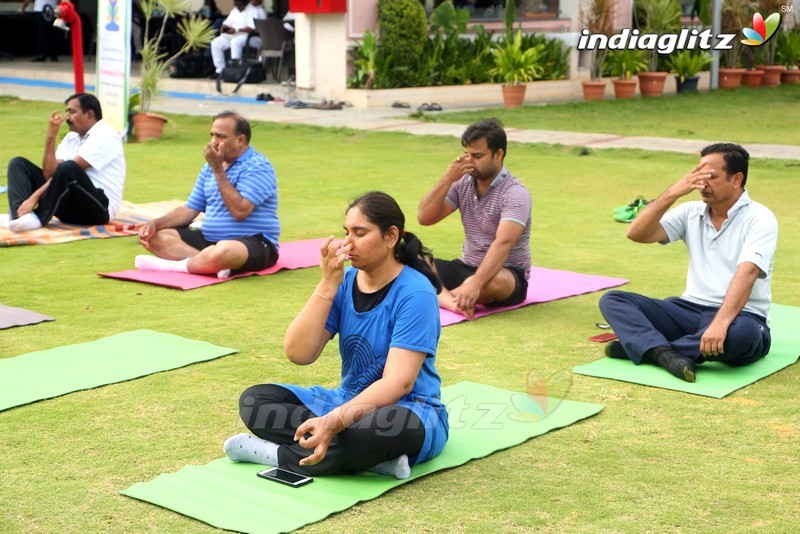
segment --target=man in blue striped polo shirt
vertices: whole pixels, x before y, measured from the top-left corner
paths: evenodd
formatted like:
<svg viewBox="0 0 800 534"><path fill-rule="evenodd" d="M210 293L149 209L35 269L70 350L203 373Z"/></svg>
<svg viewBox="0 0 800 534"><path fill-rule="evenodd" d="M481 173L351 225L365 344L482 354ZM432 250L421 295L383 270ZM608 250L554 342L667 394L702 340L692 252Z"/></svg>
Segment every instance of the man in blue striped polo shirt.
<svg viewBox="0 0 800 534"><path fill-rule="evenodd" d="M211 139L203 151L206 160L186 204L146 224L139 232L139 241L149 251L158 256L138 255L135 262L137 269L213 274L221 278L227 277L232 273L263 270L277 263L280 226L277 214L278 192L276 177L272 164L250 145L251 129L247 120L237 113L226 111L214 117L210 133ZM201 231L189 226L201 212L205 213Z"/></svg>
<svg viewBox="0 0 800 534"><path fill-rule="evenodd" d="M465 234L461 259L449 260L434 259L434 267L445 287L439 295L440 307L462 314L469 319L475 313L475 304L497 307L517 304L526 298L531 263L530 242L532 199L527 189L504 166L507 144L506 134L499 119L487 119L470 125L460 138L464 151L451 162L443 175L421 202L418 209L418 222L425 226L435 224L459 209Z"/></svg>

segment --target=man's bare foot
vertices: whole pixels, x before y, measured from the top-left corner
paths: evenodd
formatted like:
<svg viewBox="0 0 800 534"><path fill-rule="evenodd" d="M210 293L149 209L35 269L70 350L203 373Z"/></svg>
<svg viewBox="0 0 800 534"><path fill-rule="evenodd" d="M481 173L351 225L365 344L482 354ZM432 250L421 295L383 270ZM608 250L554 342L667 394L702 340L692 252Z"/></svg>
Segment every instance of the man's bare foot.
<svg viewBox="0 0 800 534"><path fill-rule="evenodd" d="M454 299L445 299L439 298L439 304L441 308L449 310L449 311L463 315L468 319L472 318L474 314L474 309L470 310L463 310L459 308Z"/></svg>

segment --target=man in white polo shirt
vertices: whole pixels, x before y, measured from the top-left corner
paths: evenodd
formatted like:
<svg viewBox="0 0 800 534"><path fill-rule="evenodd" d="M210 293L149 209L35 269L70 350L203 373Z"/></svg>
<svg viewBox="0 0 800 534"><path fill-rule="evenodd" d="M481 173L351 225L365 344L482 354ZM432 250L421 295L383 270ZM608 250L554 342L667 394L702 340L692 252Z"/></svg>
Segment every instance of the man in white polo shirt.
<svg viewBox="0 0 800 534"><path fill-rule="evenodd" d="M126 164L120 135L102 119L102 112L99 101L94 95L83 93L70 96L66 101L65 115L54 110L50 116L43 159L42 169L23 157L12 158L8 166L8 196L11 220L8 224L9 229L19 232L37 229L47 224L55 214L62 222L85 225L106 224L115 216L121 204L126 172ZM61 126L65 121L71 130L56 147L56 139Z"/></svg>
<svg viewBox="0 0 800 534"><path fill-rule="evenodd" d="M748 173L749 153L738 144L720 143L703 148L699 163L638 214L627 231L628 239L642 243L684 241L688 249L689 261L686 289L682 296L658 300L627 292L610 291L601 298L599 308L620 339L606 346L606 356L659 365L677 377L690 382L695 382L695 365L708 361L720 361L733 366L743 366L764 357L769 351L771 341L768 320L771 297L770 286L778 233L778 221L768 208L752 200L745 188ZM670 210L675 201L695 191L700 191L702 201L688 201Z"/></svg>
<svg viewBox="0 0 800 534"><path fill-rule="evenodd" d="M443 175L421 202L418 209L418 222L424 226L436 224L456 210L460 211L465 237L462 247L462 257L451 261L434 259L434 270L440 278L444 287L439 296L440 307L462 314L468 318L474 315L476 303L494 307L514 305L526 298L531 265L530 242L532 199L527 189L504 166L507 144L506 132L498 119L486 119L470 125L460 139L465 151L451 162Z"/></svg>

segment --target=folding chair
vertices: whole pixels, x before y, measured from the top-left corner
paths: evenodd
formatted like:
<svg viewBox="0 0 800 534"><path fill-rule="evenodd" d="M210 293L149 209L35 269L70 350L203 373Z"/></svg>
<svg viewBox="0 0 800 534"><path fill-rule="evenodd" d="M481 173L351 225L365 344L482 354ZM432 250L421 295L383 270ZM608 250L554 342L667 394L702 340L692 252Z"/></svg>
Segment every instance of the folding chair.
<svg viewBox="0 0 800 534"><path fill-rule="evenodd" d="M258 57L263 63L265 70L271 73L275 81L280 81L279 78L283 68L283 61L290 43L291 37L289 33L283 26L283 21L279 18L268 18L261 20L255 20L256 28L261 40L261 45L258 53ZM273 60L271 66L268 64Z"/></svg>

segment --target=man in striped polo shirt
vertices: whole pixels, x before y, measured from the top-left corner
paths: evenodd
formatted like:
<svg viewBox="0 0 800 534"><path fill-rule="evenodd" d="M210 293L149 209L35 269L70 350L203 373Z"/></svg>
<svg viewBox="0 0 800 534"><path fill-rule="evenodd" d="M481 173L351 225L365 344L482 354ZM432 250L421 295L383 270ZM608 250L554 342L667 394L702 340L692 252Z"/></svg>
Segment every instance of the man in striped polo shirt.
<svg viewBox="0 0 800 534"><path fill-rule="evenodd" d="M211 129L211 140L203 151L207 162L202 169L186 204L144 225L139 233L139 241L149 251L158 256L138 255L134 263L138 269L213 274L223 279L232 273L263 270L277 263L280 226L277 214L278 200L276 176L272 164L250 145L251 129L247 120L237 113L226 111L214 117ZM201 212L205 213L201 231L189 226Z"/></svg>
<svg viewBox="0 0 800 534"><path fill-rule="evenodd" d="M439 306L472 318L477 304L495 307L517 304L525 299L531 267L530 242L532 199L527 189L504 166L507 144L506 134L499 119L487 119L470 125L460 139L465 151L451 162L443 175L421 202L418 209L418 222L425 226L435 224L459 209L465 234L461 258L450 261L435 258L434 267L445 287L439 295Z"/></svg>

